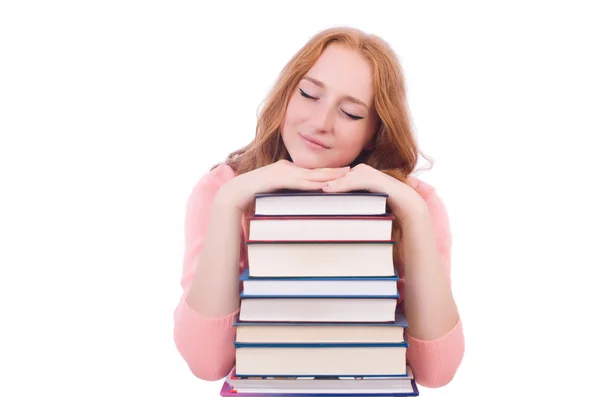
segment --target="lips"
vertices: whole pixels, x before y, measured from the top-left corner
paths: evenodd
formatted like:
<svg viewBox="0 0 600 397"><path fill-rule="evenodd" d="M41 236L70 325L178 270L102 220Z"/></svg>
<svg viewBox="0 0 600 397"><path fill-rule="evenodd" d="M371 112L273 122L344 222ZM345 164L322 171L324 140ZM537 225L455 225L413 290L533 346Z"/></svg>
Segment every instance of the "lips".
<svg viewBox="0 0 600 397"><path fill-rule="evenodd" d="M306 140L312 143L320 146L326 149L329 149L330 147L326 145L321 141L317 139L300 134L301 137Z"/></svg>

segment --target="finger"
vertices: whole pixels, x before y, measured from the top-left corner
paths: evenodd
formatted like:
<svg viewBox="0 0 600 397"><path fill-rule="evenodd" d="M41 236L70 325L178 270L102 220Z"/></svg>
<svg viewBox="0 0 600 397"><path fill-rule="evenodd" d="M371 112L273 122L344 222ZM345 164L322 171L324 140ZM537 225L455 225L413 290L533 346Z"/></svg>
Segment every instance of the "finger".
<svg viewBox="0 0 600 397"><path fill-rule="evenodd" d="M345 175L350 171L350 167L343 167L341 168L324 168L309 170L305 173L304 178L310 181L324 182L341 177Z"/></svg>
<svg viewBox="0 0 600 397"><path fill-rule="evenodd" d="M347 175L343 176L343 177L331 180L326 182L323 186L323 191L328 192L344 192L350 190L350 186L352 185L352 177Z"/></svg>
<svg viewBox="0 0 600 397"><path fill-rule="evenodd" d="M339 178L328 181L323 185L322 190L326 192L347 192L353 190L365 189L364 188L357 186L357 179L353 177L353 173L349 173L344 176Z"/></svg>
<svg viewBox="0 0 600 397"><path fill-rule="evenodd" d="M320 181L316 181L302 180L297 188L301 190L313 190L318 191L319 189L320 191L323 186L324 182Z"/></svg>

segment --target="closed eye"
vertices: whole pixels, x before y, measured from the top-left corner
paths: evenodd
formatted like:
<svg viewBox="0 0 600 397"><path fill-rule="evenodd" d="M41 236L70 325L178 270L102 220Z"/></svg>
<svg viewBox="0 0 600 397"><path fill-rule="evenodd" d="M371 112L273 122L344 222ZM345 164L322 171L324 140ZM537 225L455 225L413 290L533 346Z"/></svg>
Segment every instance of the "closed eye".
<svg viewBox="0 0 600 397"><path fill-rule="evenodd" d="M299 89L302 96L307 98L315 100L319 98L317 98L313 97L309 95L301 89Z"/></svg>
<svg viewBox="0 0 600 397"><path fill-rule="evenodd" d="M343 110L342 111L343 113L351 119L354 120L359 120L364 118L365 117L355 115L348 113ZM314 97L309 95L301 89L299 89L301 95L306 98L313 100L318 100L318 98Z"/></svg>
<svg viewBox="0 0 600 397"><path fill-rule="evenodd" d="M364 117L351 114L346 112L342 110L342 112L348 116L350 118L354 120L359 120L364 118Z"/></svg>

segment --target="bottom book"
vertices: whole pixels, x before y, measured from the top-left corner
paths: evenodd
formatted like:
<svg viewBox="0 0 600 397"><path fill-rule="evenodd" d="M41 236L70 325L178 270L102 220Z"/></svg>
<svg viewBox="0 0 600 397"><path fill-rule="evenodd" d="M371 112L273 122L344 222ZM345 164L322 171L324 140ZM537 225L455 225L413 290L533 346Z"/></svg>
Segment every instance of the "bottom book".
<svg viewBox="0 0 600 397"><path fill-rule="evenodd" d="M406 376L398 376L367 377L359 376L290 376L286 377L276 376L237 376L235 366L225 379L220 396L242 396L254 397L263 396L268 397L283 396L329 396L334 397L355 396L387 396L391 397L408 396L419 396L419 391L414 379L412 368L408 364Z"/></svg>
<svg viewBox="0 0 600 397"><path fill-rule="evenodd" d="M302 396L309 397L356 397L360 396L367 397L385 396L390 397L418 396L419 392L414 379L412 379L410 385L405 392L395 392L389 393L379 390L374 390L370 391L366 390L354 390L350 393L344 392L337 392L333 390L324 392L313 392L299 391L291 389L284 391L276 391L271 390L267 391L243 392L236 389L225 380L223 384L220 395L224 397L290 397L294 396L298 397Z"/></svg>

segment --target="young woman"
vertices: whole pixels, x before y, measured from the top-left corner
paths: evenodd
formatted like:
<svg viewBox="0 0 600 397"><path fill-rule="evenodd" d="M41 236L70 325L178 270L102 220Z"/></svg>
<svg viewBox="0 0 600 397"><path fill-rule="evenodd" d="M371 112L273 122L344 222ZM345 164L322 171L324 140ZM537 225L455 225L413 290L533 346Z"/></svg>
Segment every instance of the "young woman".
<svg viewBox="0 0 600 397"><path fill-rule="evenodd" d="M253 212L254 194L283 188L307 190L321 189L326 192L341 192L361 189L388 194L389 209L395 216L394 235L398 242L394 259L400 275L401 304L409 324L407 359L410 363L417 383L426 387L441 387L452 380L462 360L464 349L462 324L452 294L450 279L450 256L451 236L445 207L433 187L411 175L415 168L419 152L411 130L403 76L397 57L382 39L351 28L333 28L316 34L286 65L262 109L258 121L255 138L248 146L231 154L224 163L213 168L195 186L188 201L185 226L186 244L182 280L183 293L174 314L174 335L176 346L193 373L201 379L216 380L224 377L233 368L235 356L233 320L239 311L240 273L246 266L244 244L248 229L246 217Z"/></svg>

